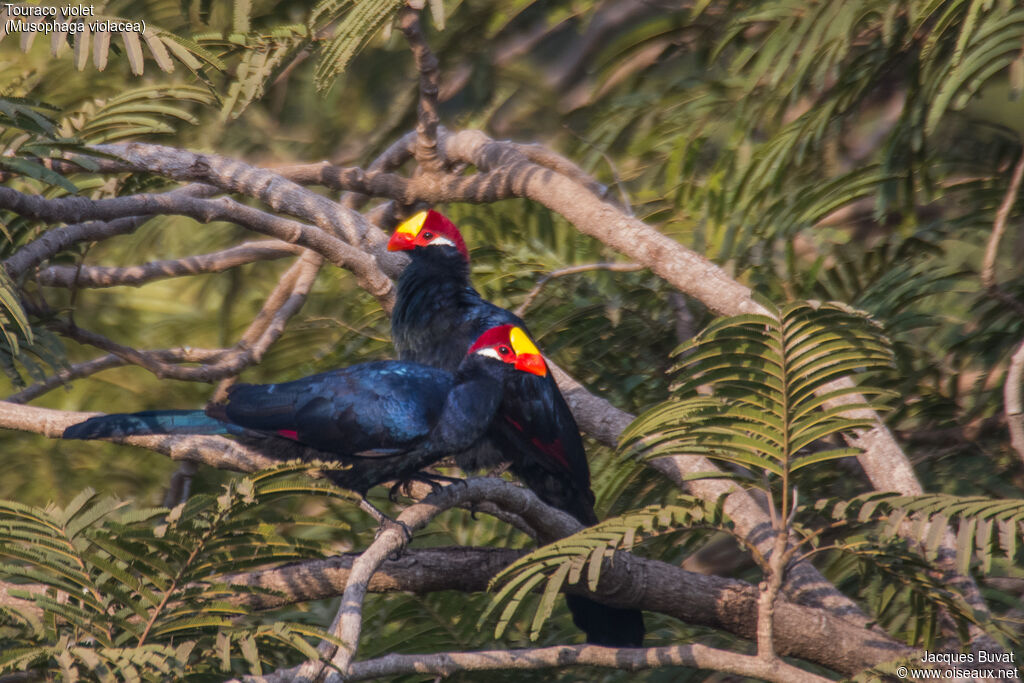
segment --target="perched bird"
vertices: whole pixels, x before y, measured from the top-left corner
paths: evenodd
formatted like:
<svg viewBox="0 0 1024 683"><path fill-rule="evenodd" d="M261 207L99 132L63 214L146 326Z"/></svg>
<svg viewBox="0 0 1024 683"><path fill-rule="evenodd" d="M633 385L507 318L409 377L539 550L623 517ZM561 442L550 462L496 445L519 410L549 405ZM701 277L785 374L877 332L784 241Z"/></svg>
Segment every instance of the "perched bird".
<svg viewBox="0 0 1024 683"><path fill-rule="evenodd" d="M518 316L483 299L470 283L468 250L461 234L452 222L437 211L421 211L400 224L388 242L389 251L407 251L412 259L400 277L396 302L392 315L392 337L400 359L452 370L482 331L497 325L512 325L523 331L526 326ZM545 502L572 515L587 527L597 523L588 464L579 429L551 373L536 372L509 377L488 441L455 457L464 470L495 464L497 460L509 459L511 471ZM641 612L608 607L579 596L568 595L567 600L577 626L586 632L590 643L618 646L641 646L644 633Z"/></svg>
<svg viewBox="0 0 1024 683"><path fill-rule="evenodd" d="M467 449L487 434L510 376L546 372L543 359L524 331L511 325L497 325L483 331L467 350L453 372L412 362L394 361L368 362L283 383L264 385L241 384L230 387L227 403L204 410L160 410L99 416L66 428L63 439L91 439L154 434L224 434L272 441L270 453L293 457L294 445L313 450L320 460L338 460L352 467L326 473L337 483L364 496L369 488L388 480L432 479L418 471L447 455Z"/></svg>

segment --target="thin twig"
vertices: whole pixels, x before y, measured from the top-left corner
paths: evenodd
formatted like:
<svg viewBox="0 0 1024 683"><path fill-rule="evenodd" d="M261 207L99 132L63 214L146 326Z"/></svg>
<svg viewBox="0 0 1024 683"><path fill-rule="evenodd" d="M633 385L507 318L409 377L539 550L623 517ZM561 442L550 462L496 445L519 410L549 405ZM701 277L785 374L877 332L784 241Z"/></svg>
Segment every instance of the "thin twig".
<svg viewBox="0 0 1024 683"><path fill-rule="evenodd" d="M825 683L831 680L780 661L766 662L759 658L697 644L690 645L647 648L612 648L589 645L569 645L513 650L492 650L472 652L450 652L431 654L391 654L375 659L354 663L344 680L351 681L396 677L408 674L450 676L463 671L538 670L571 666L594 666L626 671L638 671L667 667L683 666L716 671L781 683Z"/></svg>
<svg viewBox="0 0 1024 683"><path fill-rule="evenodd" d="M89 376L108 369L132 364L131 361L115 354L111 353L91 360L78 363L59 371L54 375L37 384L28 387L9 396L4 400L13 403L26 403L60 386L65 386L68 382ZM181 348L177 349L158 349L141 352L157 360L170 363L189 363L208 362L227 353L229 349L206 349Z"/></svg>
<svg viewBox="0 0 1024 683"><path fill-rule="evenodd" d="M983 286L991 290L997 287L995 272L996 262L999 252L999 245L1003 236L1009 216L1020 190L1021 184L1024 177L1024 149L1022 149L1020 156L1015 166L1008 186L993 223L993 228L987 246L980 275Z"/></svg>
<svg viewBox="0 0 1024 683"><path fill-rule="evenodd" d="M566 267L554 270L542 277L529 292L514 312L518 316L522 316L547 284L553 279L584 272L596 271L600 270L618 272L632 272L646 269L645 265L633 263L623 263L603 262Z"/></svg>
<svg viewBox="0 0 1024 683"><path fill-rule="evenodd" d="M235 348L246 349L245 357L249 365L259 363L270 346L279 339L289 319L299 311L305 302L324 259L317 253L307 250L280 279L277 285L265 301L263 307L250 324L237 343ZM215 402L223 401L226 397L228 387L232 385L241 369L221 380L211 400Z"/></svg>

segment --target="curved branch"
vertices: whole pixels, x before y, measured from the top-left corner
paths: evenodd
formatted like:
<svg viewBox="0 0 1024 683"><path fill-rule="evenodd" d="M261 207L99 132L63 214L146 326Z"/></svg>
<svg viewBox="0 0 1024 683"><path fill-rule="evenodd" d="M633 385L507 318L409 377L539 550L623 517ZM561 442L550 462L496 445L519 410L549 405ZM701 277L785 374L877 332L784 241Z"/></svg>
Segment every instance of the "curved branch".
<svg viewBox="0 0 1024 683"><path fill-rule="evenodd" d="M1011 439L1011 444L1020 457L1024 460L1024 404L1022 404L1021 389L1024 382L1024 342L1021 342L1011 357L1009 365L1004 382L1004 408Z"/></svg>
<svg viewBox="0 0 1024 683"><path fill-rule="evenodd" d="M21 193L0 185L0 207L9 209L20 215L52 222L78 222L88 220L110 220L129 217L134 221L145 215L183 215L204 223L219 221L230 222L292 244L297 244L317 252L336 265L352 272L363 289L374 295L386 310L390 312L395 296L393 283L380 269L370 255L338 238L330 232L246 206L230 198L200 199L174 191L162 194L143 194L92 201L81 197L66 197L51 199ZM338 205L295 184L288 184L329 204L331 212L342 209ZM305 213L322 221L329 221L321 211L311 209Z"/></svg>
<svg viewBox="0 0 1024 683"><path fill-rule="evenodd" d="M359 635L359 616L364 595L376 585L381 590L473 590L488 583L486 572L512 555L504 558L491 549L431 549L406 551L398 560L386 560L379 552L405 544L403 534L386 532L372 546L373 554L301 563L253 575L245 581L281 590L287 595L320 598L346 591L333 632L355 648ZM585 585L567 585L567 591L597 598L615 607L632 607L671 615L688 623L722 629L749 640L756 636L758 589L746 582L693 573L663 562L620 552L604 562L597 591L589 592ZM912 653L910 649L881 632L863 628L818 609L779 600L775 606L774 631L778 653L813 661L848 674ZM576 520L541 503L532 492L498 479L477 479L444 488L405 510L398 519L413 529L419 529L445 509L486 501L521 515L529 524L541 526L550 538L563 537L581 528ZM442 570L449 552L453 555L453 566L464 567L465 571ZM342 671L351 660L351 652L333 659ZM310 662L302 675L313 677L318 664ZM273 597L255 597L251 600L275 600L267 607L282 605ZM375 580L374 564L386 574ZM476 552L481 566L471 569Z"/></svg>
<svg viewBox="0 0 1024 683"><path fill-rule="evenodd" d="M125 215L106 221L94 221L69 225L48 231L35 240L22 247L3 263L11 277L16 279L41 263L76 243L98 241L119 235L130 234L154 216L150 215ZM207 185L195 184L167 192L168 196L205 197L216 193L217 189ZM73 220L55 217L52 222L74 223Z"/></svg>
<svg viewBox="0 0 1024 683"><path fill-rule="evenodd" d="M258 261L274 260L303 253L302 247L277 240L260 240L241 244L220 251L175 259L155 261L133 266L118 267L100 266L85 266L79 267L63 265L50 266L36 273L36 281L41 285L53 287L66 287L103 288L119 286L130 286L137 287L158 280L203 274L216 273Z"/></svg>

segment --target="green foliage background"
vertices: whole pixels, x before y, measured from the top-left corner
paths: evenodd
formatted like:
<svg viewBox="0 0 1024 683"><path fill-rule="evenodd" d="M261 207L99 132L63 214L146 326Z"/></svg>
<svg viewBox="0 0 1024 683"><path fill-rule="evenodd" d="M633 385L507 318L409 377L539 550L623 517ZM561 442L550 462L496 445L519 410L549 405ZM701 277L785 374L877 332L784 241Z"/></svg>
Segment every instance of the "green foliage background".
<svg viewBox="0 0 1024 683"><path fill-rule="evenodd" d="M546 144L578 163L639 217L715 261L771 301L836 300L870 313L894 344L896 371L881 383L898 395L888 417L929 492L1020 499L1024 476L1001 417L1005 360L1024 335L1021 318L984 289L979 276L982 254L1021 145L1024 77L1024 10L1001 0L852 0L675 3L507 0L433 2L434 26L427 33L442 66L442 120L448 127L481 127L494 136ZM84 142L142 138L267 164L319 160L364 165L414 124L416 75L401 35L387 30L396 2L182 2L149 0L103 4L103 15L146 18L167 54L147 42L138 49L113 37L103 70L69 40L56 57L42 38L22 52L12 35L0 41L0 96L45 118L4 106L0 141L9 151L38 140ZM672 350L711 319L698 301L683 301L650 272L594 272L554 279L524 315L547 353L588 387L624 409L640 414L668 397ZM209 276L154 283L141 288L46 292L54 306L72 308L79 324L136 347L217 346L236 339L286 266L272 261ZM442 207L462 228L472 249L474 282L488 299L513 309L541 276L561 266L616 260L615 254L539 206L516 200L493 205ZM28 504L69 503L84 486L146 505L157 504L174 465L160 455L102 444L50 441L34 435L0 433L0 496ZM242 379L283 381L328 368L391 355L387 319L346 273L328 268L281 341ZM468 649L491 641L474 623L486 597L373 597L369 602L366 643L383 650ZM122 367L50 393L35 405L107 412L202 405L210 387L156 379L142 369ZM59 256L61 263L128 264L216 250L248 236L235 226L159 217L134 234ZM675 494L653 473L591 441L589 447L600 516L675 500ZM418 542L526 545L526 539L493 521L452 512ZM98 354L69 342L59 345L36 325L15 368L22 381ZM856 469L835 463L794 473L801 488L847 499L865 490ZM999 286L1022 300L1020 206L1013 210L997 264ZM874 577L837 558L828 562L832 577L870 604L891 599ZM307 512L338 516L353 527L332 537L342 547L364 543L368 523L344 503L319 500L303 503ZM43 226L4 216L4 257L39 233ZM651 645L708 635L651 615ZM79 191L93 197L127 193L153 182L139 177L103 185L81 176ZM66 192L35 165L14 187L55 195ZM565 642L576 637L566 614L556 611L540 642ZM1000 611L1014 610L1020 597L1000 583L985 588ZM198 491L214 493L231 475L203 470ZM654 541L650 553L681 560L681 546ZM527 643L528 619L504 636L509 645ZM1024 579L1012 559L995 560L995 573ZM322 624L327 607L312 606L303 616ZM680 672L660 672L648 679L680 680ZM5 316L4 329L21 329Z"/></svg>

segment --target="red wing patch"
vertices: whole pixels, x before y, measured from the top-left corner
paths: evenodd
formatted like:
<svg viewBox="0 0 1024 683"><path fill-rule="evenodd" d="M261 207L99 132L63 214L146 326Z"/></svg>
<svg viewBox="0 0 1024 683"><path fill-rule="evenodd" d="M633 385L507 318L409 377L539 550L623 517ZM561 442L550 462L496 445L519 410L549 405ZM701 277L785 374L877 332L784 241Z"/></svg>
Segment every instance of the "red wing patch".
<svg viewBox="0 0 1024 683"><path fill-rule="evenodd" d="M558 462L567 470L571 470L564 448L560 439L550 442L545 442L537 437L532 437L531 442L536 448L545 454L553 458ZM522 425L509 416L505 416L506 421L512 425L516 430L525 435L525 431Z"/></svg>
<svg viewBox="0 0 1024 683"><path fill-rule="evenodd" d="M289 439L294 441L298 441L298 435L297 431L293 430L288 430L282 429L276 432L281 436Z"/></svg>

